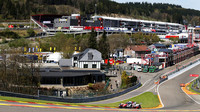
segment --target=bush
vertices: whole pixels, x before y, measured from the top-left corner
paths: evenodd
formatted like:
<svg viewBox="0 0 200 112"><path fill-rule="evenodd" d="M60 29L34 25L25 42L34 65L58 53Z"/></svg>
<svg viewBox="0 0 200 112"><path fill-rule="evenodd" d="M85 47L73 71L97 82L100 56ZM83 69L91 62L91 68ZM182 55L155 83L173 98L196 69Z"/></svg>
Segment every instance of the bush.
<svg viewBox="0 0 200 112"><path fill-rule="evenodd" d="M31 37L35 36L36 33L35 33L33 29L28 29L27 32L29 37Z"/></svg>
<svg viewBox="0 0 200 112"><path fill-rule="evenodd" d="M29 41L23 38L17 40L15 40L8 43L9 47L16 47L14 48L23 47L28 47Z"/></svg>
<svg viewBox="0 0 200 112"><path fill-rule="evenodd" d="M16 33L15 32L8 30L10 29L7 29L5 30L1 32L0 31L0 35L6 38L19 39L21 37Z"/></svg>
<svg viewBox="0 0 200 112"><path fill-rule="evenodd" d="M104 89L105 85L104 83L97 83L92 86L93 90L103 91L102 90Z"/></svg>
<svg viewBox="0 0 200 112"><path fill-rule="evenodd" d="M89 83L88 86L89 89L93 89L93 84L91 83Z"/></svg>
<svg viewBox="0 0 200 112"><path fill-rule="evenodd" d="M130 83L130 79L127 74L126 71L123 71L121 78L122 81L121 88L125 88L128 87L129 83Z"/></svg>

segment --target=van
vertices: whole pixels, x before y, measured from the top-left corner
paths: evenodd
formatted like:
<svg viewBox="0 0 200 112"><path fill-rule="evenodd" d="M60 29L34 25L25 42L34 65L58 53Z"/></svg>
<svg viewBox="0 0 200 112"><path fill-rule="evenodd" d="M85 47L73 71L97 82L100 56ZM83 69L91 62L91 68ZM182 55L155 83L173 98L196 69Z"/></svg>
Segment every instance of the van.
<svg viewBox="0 0 200 112"><path fill-rule="evenodd" d="M138 72L142 72L142 68L140 67L138 67L137 70Z"/></svg>

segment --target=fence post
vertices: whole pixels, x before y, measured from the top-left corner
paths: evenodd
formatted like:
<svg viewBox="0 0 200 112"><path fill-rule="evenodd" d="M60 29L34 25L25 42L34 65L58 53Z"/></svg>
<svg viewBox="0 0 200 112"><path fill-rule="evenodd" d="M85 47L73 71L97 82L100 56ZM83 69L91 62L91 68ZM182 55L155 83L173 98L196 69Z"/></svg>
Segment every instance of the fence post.
<svg viewBox="0 0 200 112"><path fill-rule="evenodd" d="M39 88L38 91L38 98L40 94Z"/></svg>

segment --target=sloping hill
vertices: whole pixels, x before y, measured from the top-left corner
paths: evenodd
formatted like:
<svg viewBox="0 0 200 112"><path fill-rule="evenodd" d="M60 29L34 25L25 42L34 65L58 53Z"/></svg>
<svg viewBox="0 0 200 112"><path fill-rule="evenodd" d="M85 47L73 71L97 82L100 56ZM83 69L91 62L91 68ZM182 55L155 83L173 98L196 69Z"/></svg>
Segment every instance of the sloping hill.
<svg viewBox="0 0 200 112"><path fill-rule="evenodd" d="M153 3L155 4L147 3L131 3L133 2L125 3L119 3L109 0L0 0L0 20L20 20L29 19L30 15L39 14L58 14L69 15L73 13L79 13L84 16L88 14L90 15L95 13L95 3L96 5L96 10L97 14L101 15L114 16L126 16L138 19L156 20L163 21L180 23L185 24L192 24L190 23L197 25L199 24L200 11L191 9L185 9L178 5L169 4Z"/></svg>

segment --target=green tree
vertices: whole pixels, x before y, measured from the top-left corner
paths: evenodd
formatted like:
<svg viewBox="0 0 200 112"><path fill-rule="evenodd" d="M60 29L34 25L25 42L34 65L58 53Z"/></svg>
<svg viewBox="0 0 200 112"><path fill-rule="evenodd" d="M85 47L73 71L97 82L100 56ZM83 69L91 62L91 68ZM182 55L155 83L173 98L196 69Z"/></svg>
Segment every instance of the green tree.
<svg viewBox="0 0 200 112"><path fill-rule="evenodd" d="M33 29L28 29L27 32L29 37L31 37L35 36L36 33L35 32Z"/></svg>
<svg viewBox="0 0 200 112"><path fill-rule="evenodd" d="M126 34L114 34L109 36L108 35L108 40L110 51L111 54L115 52L116 49L124 49L126 47L128 47L126 46L130 44L130 40L128 35Z"/></svg>
<svg viewBox="0 0 200 112"><path fill-rule="evenodd" d="M95 31L94 30L93 28L92 30L89 37L88 42L88 47L90 48L97 49L97 42L96 37L97 35Z"/></svg>
<svg viewBox="0 0 200 112"><path fill-rule="evenodd" d="M102 54L102 58L104 59L108 59L109 57L109 44L107 39L106 32L104 31L102 36L100 40L98 45L98 49Z"/></svg>
<svg viewBox="0 0 200 112"><path fill-rule="evenodd" d="M4 31L0 32L0 35L6 38L13 39L19 39L20 37L18 34L8 29L5 29L7 30L2 30Z"/></svg>
<svg viewBox="0 0 200 112"><path fill-rule="evenodd" d="M179 38L175 38L171 37L168 39L170 40L174 43L172 44L177 44L179 40Z"/></svg>
<svg viewBox="0 0 200 112"><path fill-rule="evenodd" d="M56 51L63 52L63 56L66 58L70 58L72 55L74 51L75 46L76 48L77 42L73 36L74 35L69 34L65 34L61 32L57 32L59 33L55 33L57 34L49 40L48 39L48 43L45 44L49 46L50 44L50 47L56 47Z"/></svg>
<svg viewBox="0 0 200 112"><path fill-rule="evenodd" d="M13 48L24 47L28 47L28 46L30 42L30 41L27 40L23 38L19 39L12 41L8 43L9 47L15 47Z"/></svg>
<svg viewBox="0 0 200 112"><path fill-rule="evenodd" d="M131 81L131 80L128 76L125 70L124 72L123 70L121 78L122 82L121 84L121 88L125 88L128 87Z"/></svg>

